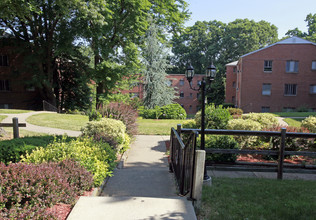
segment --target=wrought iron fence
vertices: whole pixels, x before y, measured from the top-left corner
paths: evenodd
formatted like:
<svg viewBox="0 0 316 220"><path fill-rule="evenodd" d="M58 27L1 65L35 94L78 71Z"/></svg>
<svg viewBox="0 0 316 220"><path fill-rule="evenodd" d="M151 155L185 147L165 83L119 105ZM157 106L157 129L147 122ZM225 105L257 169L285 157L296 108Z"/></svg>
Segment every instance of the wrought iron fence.
<svg viewBox="0 0 316 220"><path fill-rule="evenodd" d="M53 105L44 100L43 101L43 110L46 111L58 112L58 109Z"/></svg>
<svg viewBox="0 0 316 220"><path fill-rule="evenodd" d="M196 146L196 140L198 135L198 131L193 131L189 132L186 144L184 144L181 138L181 134L180 134L173 128L171 129L170 144L170 172L174 172L177 182L179 189L180 194L184 196L190 193L190 198L192 199L193 178L194 176L195 154Z"/></svg>

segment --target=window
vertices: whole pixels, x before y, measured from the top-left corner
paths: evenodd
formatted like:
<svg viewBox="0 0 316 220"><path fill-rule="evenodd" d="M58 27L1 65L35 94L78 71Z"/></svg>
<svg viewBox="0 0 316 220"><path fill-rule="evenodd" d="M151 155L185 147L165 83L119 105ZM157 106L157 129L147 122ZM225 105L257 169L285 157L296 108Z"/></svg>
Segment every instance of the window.
<svg viewBox="0 0 316 220"><path fill-rule="evenodd" d="M297 92L297 84L285 84L284 91L284 95L287 96L296 96Z"/></svg>
<svg viewBox="0 0 316 220"><path fill-rule="evenodd" d="M172 82L174 81L170 80L168 82L167 80L167 85L170 86L172 86Z"/></svg>
<svg viewBox="0 0 316 220"><path fill-rule="evenodd" d="M286 64L286 72L293 73L297 73L298 71L298 61L287 61Z"/></svg>
<svg viewBox="0 0 316 220"><path fill-rule="evenodd" d="M234 81L232 85L234 89L235 87L236 89L236 82Z"/></svg>
<svg viewBox="0 0 316 220"><path fill-rule="evenodd" d="M236 73L237 71L237 67L234 67L233 69L233 73Z"/></svg>
<svg viewBox="0 0 316 220"><path fill-rule="evenodd" d="M283 112L294 112L295 111L295 107L284 107L283 110Z"/></svg>
<svg viewBox="0 0 316 220"><path fill-rule="evenodd" d="M8 66L8 56L4 55L0 55L0 66Z"/></svg>
<svg viewBox="0 0 316 220"><path fill-rule="evenodd" d="M184 92L182 90L180 93L180 98L184 98Z"/></svg>
<svg viewBox="0 0 316 220"><path fill-rule="evenodd" d="M11 104L0 104L0 109L10 109L11 108Z"/></svg>
<svg viewBox="0 0 316 220"><path fill-rule="evenodd" d="M197 99L199 99L200 95L201 94L197 93Z"/></svg>
<svg viewBox="0 0 316 220"><path fill-rule="evenodd" d="M272 70L272 60L265 60L264 63L264 71L267 72L271 72Z"/></svg>
<svg viewBox="0 0 316 220"><path fill-rule="evenodd" d="M131 98L139 97L139 93L133 93L131 92L129 93Z"/></svg>
<svg viewBox="0 0 316 220"><path fill-rule="evenodd" d="M310 94L316 94L316 85L310 85Z"/></svg>
<svg viewBox="0 0 316 220"><path fill-rule="evenodd" d="M185 105L181 104L181 107L184 108L184 106Z"/></svg>
<svg viewBox="0 0 316 220"><path fill-rule="evenodd" d="M0 91L10 91L10 81L8 80L0 80Z"/></svg>
<svg viewBox="0 0 316 220"><path fill-rule="evenodd" d="M261 112L265 113L266 112L270 112L270 107L268 106L262 106L261 108Z"/></svg>
<svg viewBox="0 0 316 220"><path fill-rule="evenodd" d="M190 105L189 108L189 110L192 110L192 105Z"/></svg>
<svg viewBox="0 0 316 220"><path fill-rule="evenodd" d="M193 96L193 93L190 93L190 98L194 97Z"/></svg>
<svg viewBox="0 0 316 220"><path fill-rule="evenodd" d="M262 87L262 95L271 95L271 84L263 84Z"/></svg>
<svg viewBox="0 0 316 220"><path fill-rule="evenodd" d="M184 84L184 80L182 78L179 83L180 86L183 86Z"/></svg>
<svg viewBox="0 0 316 220"><path fill-rule="evenodd" d="M235 103L235 96L232 96L232 103Z"/></svg>
<svg viewBox="0 0 316 220"><path fill-rule="evenodd" d="M199 81L201 80L197 81L197 86L200 86L201 85L201 81Z"/></svg>
<svg viewBox="0 0 316 220"><path fill-rule="evenodd" d="M316 70L316 61L312 61L312 70Z"/></svg>

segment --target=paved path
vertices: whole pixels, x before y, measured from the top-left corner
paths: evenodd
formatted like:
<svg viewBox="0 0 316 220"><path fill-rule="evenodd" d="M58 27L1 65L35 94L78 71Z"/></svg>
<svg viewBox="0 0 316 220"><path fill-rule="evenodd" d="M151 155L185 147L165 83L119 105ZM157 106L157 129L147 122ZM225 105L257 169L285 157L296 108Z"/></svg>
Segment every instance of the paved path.
<svg viewBox="0 0 316 220"><path fill-rule="evenodd" d="M0 122L5 123L12 123L12 118L17 116L19 123L26 123L26 127L20 128L22 130L26 130L34 132L45 133L53 135L62 135L66 134L69 136L78 137L81 133L80 131L76 131L66 130L54 128L39 126L31 124L27 122L26 121L27 118L33 115L44 113L58 114L56 112L42 111L36 111L32 112L16 114L0 114L0 115L4 115L9 116Z"/></svg>
<svg viewBox="0 0 316 220"><path fill-rule="evenodd" d="M167 159L165 154L166 150L164 141L169 139L169 136L149 136L139 135L129 151L127 160L126 160L122 169L116 169L113 176L108 181L100 197L81 197L69 215L68 220L84 220L88 219L95 220L101 219L118 220L135 220L176 219L195 220L196 218L192 203L185 198L177 196L177 191L175 187L175 181L172 174L168 172L168 166Z"/></svg>

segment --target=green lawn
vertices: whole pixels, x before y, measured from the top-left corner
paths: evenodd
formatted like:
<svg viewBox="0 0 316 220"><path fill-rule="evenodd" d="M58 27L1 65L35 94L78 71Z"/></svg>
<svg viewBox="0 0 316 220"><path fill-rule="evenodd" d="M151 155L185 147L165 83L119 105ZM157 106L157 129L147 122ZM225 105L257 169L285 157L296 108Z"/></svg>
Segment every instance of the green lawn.
<svg viewBox="0 0 316 220"><path fill-rule="evenodd" d="M32 124L42 126L56 128L68 130L80 131L80 130L89 120L88 121L88 116L83 115L63 114L43 113L31 116L26 119L27 122Z"/></svg>
<svg viewBox="0 0 316 220"><path fill-rule="evenodd" d="M26 110L12 109L0 109L0 114L18 114L22 113L33 112L30 110Z"/></svg>
<svg viewBox="0 0 316 220"><path fill-rule="evenodd" d="M272 113L274 114L281 117L307 117L311 115L316 116L316 112L274 112L276 113Z"/></svg>
<svg viewBox="0 0 316 220"><path fill-rule="evenodd" d="M140 119L140 117L137 121L138 125L138 134L147 135L170 135L171 127L172 127L176 128L177 124L182 124L187 120L178 120L162 119L158 120L152 119Z"/></svg>
<svg viewBox="0 0 316 220"><path fill-rule="evenodd" d="M286 119L282 119L287 123L288 123L288 125L292 127L296 127L300 128L301 127L301 123L303 119L301 118L284 118Z"/></svg>
<svg viewBox="0 0 316 220"><path fill-rule="evenodd" d="M198 219L203 220L210 219L214 220L233 219L239 220L242 219L255 220L259 219L276 220L286 220L290 219L301 220L310 220L315 219L316 213L316 192L315 181L291 180L252 179L213 178L213 182L212 186L204 186L203 190L202 205L198 212Z"/></svg>
<svg viewBox="0 0 316 220"><path fill-rule="evenodd" d="M0 122L6 118L8 116L2 115L0 115Z"/></svg>

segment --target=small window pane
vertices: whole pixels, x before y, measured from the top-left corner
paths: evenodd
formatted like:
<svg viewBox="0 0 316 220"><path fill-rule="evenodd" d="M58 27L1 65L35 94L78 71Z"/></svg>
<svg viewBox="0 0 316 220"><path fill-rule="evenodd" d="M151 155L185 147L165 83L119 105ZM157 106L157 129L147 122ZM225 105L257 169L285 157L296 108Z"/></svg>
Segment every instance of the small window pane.
<svg viewBox="0 0 316 220"><path fill-rule="evenodd" d="M262 87L262 95L271 95L271 84L263 84Z"/></svg>
<svg viewBox="0 0 316 220"><path fill-rule="evenodd" d="M184 84L184 80L182 78L179 83L182 87Z"/></svg>
<svg viewBox="0 0 316 220"><path fill-rule="evenodd" d="M261 112L265 113L266 112L270 112L270 107L266 106L262 106L261 108Z"/></svg>
<svg viewBox="0 0 316 220"><path fill-rule="evenodd" d="M316 85L310 85L310 93L312 94L316 94Z"/></svg>
<svg viewBox="0 0 316 220"><path fill-rule="evenodd" d="M297 85L295 84L285 84L284 91L284 95L289 96L295 96L297 93Z"/></svg>
<svg viewBox="0 0 316 220"><path fill-rule="evenodd" d="M312 61L312 70L316 70L316 61Z"/></svg>
<svg viewBox="0 0 316 220"><path fill-rule="evenodd" d="M298 72L298 61L287 61L286 66L286 72L291 72L295 73L293 72Z"/></svg>
<svg viewBox="0 0 316 220"><path fill-rule="evenodd" d="M271 70L272 72L272 60L265 60L264 63L264 71L270 72Z"/></svg>

